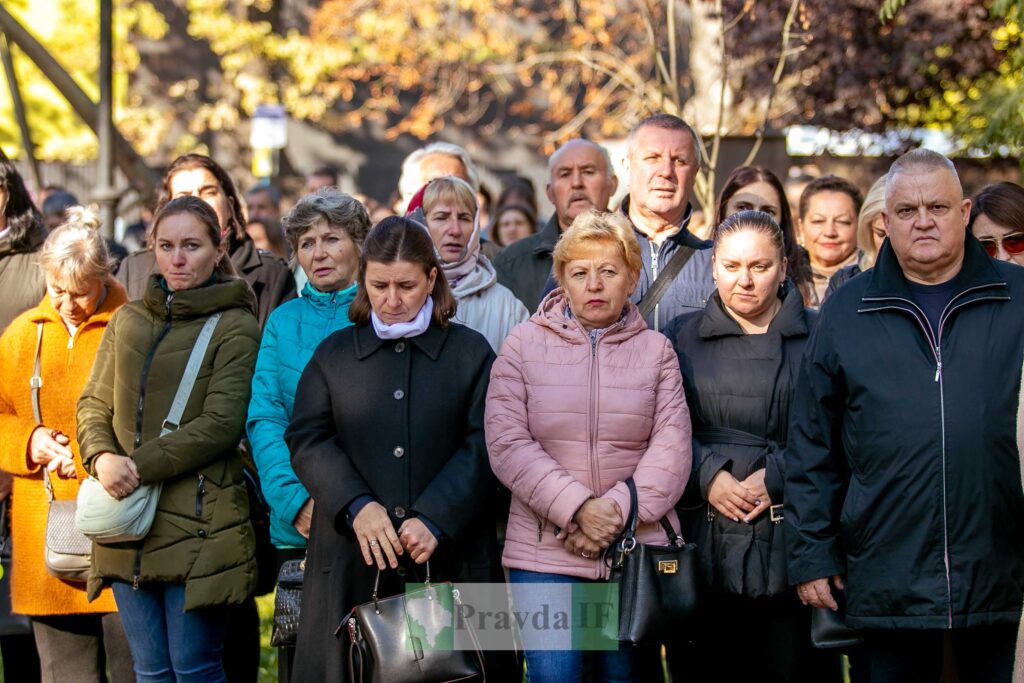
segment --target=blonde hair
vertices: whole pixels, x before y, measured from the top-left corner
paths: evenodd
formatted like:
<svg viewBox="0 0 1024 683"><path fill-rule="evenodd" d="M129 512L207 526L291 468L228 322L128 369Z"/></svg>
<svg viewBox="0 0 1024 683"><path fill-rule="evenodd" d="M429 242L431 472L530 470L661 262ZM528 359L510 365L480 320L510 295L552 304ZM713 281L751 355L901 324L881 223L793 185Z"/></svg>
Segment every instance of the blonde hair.
<svg viewBox="0 0 1024 683"><path fill-rule="evenodd" d="M627 219L619 213L602 211L591 208L579 214L557 243L553 252L554 274L559 284L563 284L562 275L566 265L581 248L588 244L600 244L615 247L624 262L631 276L635 278L639 276L642 266L640 247L633 230Z"/></svg>
<svg viewBox="0 0 1024 683"><path fill-rule="evenodd" d="M476 193L468 183L462 179L455 176L443 176L430 181L424 191L422 204L425 214L429 212L429 208L439 201L453 200L465 208L469 209L475 216L478 211L478 206Z"/></svg>
<svg viewBox="0 0 1024 683"><path fill-rule="evenodd" d="M858 246L862 253L859 263L861 270L866 270L873 267L877 254L874 242L873 231L871 225L877 217L881 215L885 208L886 176L882 176L875 181L865 197L858 216L857 229L857 240Z"/></svg>
<svg viewBox="0 0 1024 683"><path fill-rule="evenodd" d="M65 221L48 235L40 251L39 264L45 277L76 288L84 288L90 280L105 280L110 277L112 266L106 242L99 233L100 221L95 211L79 206L67 208Z"/></svg>

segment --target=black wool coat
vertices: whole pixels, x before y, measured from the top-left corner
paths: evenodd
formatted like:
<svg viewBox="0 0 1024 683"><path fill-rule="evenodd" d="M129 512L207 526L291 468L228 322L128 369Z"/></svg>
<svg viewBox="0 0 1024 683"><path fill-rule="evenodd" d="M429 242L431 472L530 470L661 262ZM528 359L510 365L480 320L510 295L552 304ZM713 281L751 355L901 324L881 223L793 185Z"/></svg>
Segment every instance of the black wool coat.
<svg viewBox="0 0 1024 683"><path fill-rule="evenodd" d="M422 514L441 530L443 537L431 560L431 580L502 581L493 516L487 514L490 493L496 485L488 463L483 426L485 397L494 355L486 339L468 328L451 322L445 329L433 324L423 334L409 339L381 340L370 325L348 327L327 337L318 348L298 383L292 420L285 436L291 451L293 468L315 502L303 589L294 681L346 682L348 635L335 638L335 630L353 607L370 600L377 569L366 566L346 515L349 504L363 495L370 495L387 509L396 531L404 520ZM404 580L421 581L424 574L403 555L399 570L387 573L385 595L401 592Z"/></svg>
<svg viewBox="0 0 1024 683"><path fill-rule="evenodd" d="M802 366L793 408L785 489L785 518L789 580L794 583L840 574L846 576L847 620L853 627L876 629L946 629L1019 622L1024 584L1024 502L1015 434L1024 342L1024 268L990 259L974 235L966 234L964 259L952 301L944 308L937 336L914 300L889 240L884 243L874 268L848 281L825 303Z"/></svg>
<svg viewBox="0 0 1024 683"><path fill-rule="evenodd" d="M708 522L707 492L712 479L724 469L741 481L757 470L765 468L765 484L773 504L782 504L786 466L785 447L792 399L802 356L817 313L805 309L798 289L787 284L780 309L765 334L747 335L725 310L716 291L704 310L679 316L663 331L671 340L679 358L694 431L694 462L690 481L681 504L683 522L697 543L708 581L719 590L754 597L780 593L785 586L785 556L780 527L773 524L767 511L751 525L722 518ZM707 436L708 428L734 429L764 441L764 445L738 442L727 435Z"/></svg>

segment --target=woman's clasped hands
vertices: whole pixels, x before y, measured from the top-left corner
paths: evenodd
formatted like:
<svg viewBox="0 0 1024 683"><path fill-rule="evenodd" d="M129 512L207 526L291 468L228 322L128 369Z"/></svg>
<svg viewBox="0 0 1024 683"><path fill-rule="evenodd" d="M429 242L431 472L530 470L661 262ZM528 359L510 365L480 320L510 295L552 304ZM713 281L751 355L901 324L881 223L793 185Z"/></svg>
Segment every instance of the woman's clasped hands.
<svg viewBox="0 0 1024 683"><path fill-rule="evenodd" d="M407 552L415 563L422 564L428 561L438 545L438 540L422 521L416 518L406 519L396 533L385 507L377 502L370 502L365 505L356 516L352 523L365 563L370 566L376 565L382 571L389 567L393 569L398 567L398 557Z"/></svg>
<svg viewBox="0 0 1024 683"><path fill-rule="evenodd" d="M28 452L29 464L47 468L50 472L62 478L73 478L77 477L70 442L70 437L57 430L53 430L40 426L35 429L30 438Z"/></svg>
<svg viewBox="0 0 1024 683"><path fill-rule="evenodd" d="M578 527L573 531L559 530L555 538L563 541L564 548L569 552L587 559L595 558L614 541L623 528L622 513L617 503L609 499L593 498L586 501L576 513L573 519Z"/></svg>

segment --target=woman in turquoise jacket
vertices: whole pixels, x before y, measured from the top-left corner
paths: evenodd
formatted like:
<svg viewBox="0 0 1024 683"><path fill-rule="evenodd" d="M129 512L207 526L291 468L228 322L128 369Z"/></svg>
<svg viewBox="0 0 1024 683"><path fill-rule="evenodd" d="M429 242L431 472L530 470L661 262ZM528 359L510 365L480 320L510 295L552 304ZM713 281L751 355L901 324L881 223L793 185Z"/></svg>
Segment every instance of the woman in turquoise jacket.
<svg viewBox="0 0 1024 683"><path fill-rule="evenodd" d="M321 341L334 332L349 325L348 308L355 296L359 260L363 240L371 225L367 212L359 201L332 188L325 188L302 198L282 221L295 257L308 279L301 296L278 307L269 317L263 335L254 376L246 428L265 497L271 509L271 539L278 551L278 563L303 553L311 524L313 501L293 471L284 435L292 415L296 388L303 370Z"/></svg>

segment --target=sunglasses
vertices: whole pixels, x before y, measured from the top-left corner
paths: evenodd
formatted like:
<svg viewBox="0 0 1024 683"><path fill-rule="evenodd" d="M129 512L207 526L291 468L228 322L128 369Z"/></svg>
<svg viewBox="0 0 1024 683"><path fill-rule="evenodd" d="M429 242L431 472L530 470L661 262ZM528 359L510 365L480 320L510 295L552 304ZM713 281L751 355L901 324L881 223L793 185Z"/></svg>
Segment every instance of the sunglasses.
<svg viewBox="0 0 1024 683"><path fill-rule="evenodd" d="M1001 243L1003 248L1008 254L1015 255L1024 252L1024 233L1013 233L1002 238L984 238L979 240L986 251L992 257L996 257L999 251L999 244Z"/></svg>

